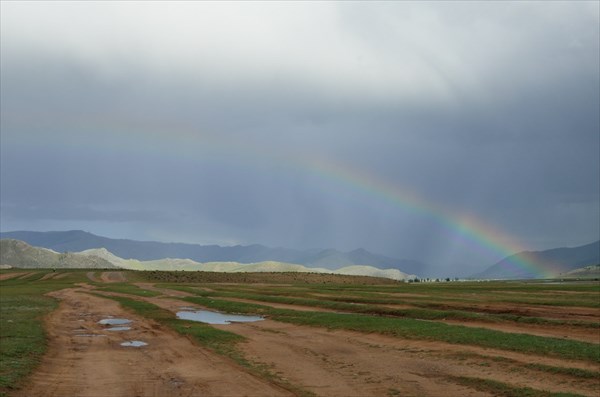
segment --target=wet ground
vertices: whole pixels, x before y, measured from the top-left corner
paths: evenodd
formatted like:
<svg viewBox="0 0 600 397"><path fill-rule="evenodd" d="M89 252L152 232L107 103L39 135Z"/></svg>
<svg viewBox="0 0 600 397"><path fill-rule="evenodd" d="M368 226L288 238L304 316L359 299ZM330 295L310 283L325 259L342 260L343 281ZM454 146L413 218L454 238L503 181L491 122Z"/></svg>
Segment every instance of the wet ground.
<svg viewBox="0 0 600 397"><path fill-rule="evenodd" d="M268 381L250 374L233 362L193 343L187 338L150 320L126 311L115 301L90 295L75 289L67 289L50 294L60 300L59 308L45 320L49 339L48 350L34 374L27 379L25 387L13 394L20 397L55 397L62 396L95 397L170 396L174 397L213 396L288 396L292 394ZM131 330L123 332L108 332L106 326L98 323L101 319L131 319ZM146 346L135 348L136 342L145 342Z"/></svg>
<svg viewBox="0 0 600 397"><path fill-rule="evenodd" d="M254 322L264 320L264 318L260 316L238 315L217 312L205 310L199 310L191 311L185 310L183 311L178 311L176 314L179 319L202 322L204 323L225 325L237 322Z"/></svg>

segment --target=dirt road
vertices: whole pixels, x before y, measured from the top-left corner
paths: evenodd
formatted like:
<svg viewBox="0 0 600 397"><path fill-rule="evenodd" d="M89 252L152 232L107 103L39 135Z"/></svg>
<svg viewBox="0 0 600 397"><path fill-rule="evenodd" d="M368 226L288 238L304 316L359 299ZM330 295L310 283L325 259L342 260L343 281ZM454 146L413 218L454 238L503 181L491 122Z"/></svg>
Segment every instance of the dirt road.
<svg viewBox="0 0 600 397"><path fill-rule="evenodd" d="M508 322L504 323L492 323L479 321L441 320L436 320L436 322L443 322L448 324L459 325L470 327L483 328L513 333L524 333L539 336L570 339L593 343L600 343L600 334L597 328L589 328L569 326L549 326ZM337 312L334 310L316 307L276 303L254 300L234 298L220 298L218 299L229 301L256 304L283 309L303 311L322 312ZM408 306L402 308L414 308Z"/></svg>
<svg viewBox="0 0 600 397"><path fill-rule="evenodd" d="M456 383L456 376L493 380L517 386L557 392L574 392L587 396L596 396L600 383L598 379L582 379L563 374L531 369L530 365L542 365L598 371L598 365L590 362L572 361L507 351L429 341L409 340L377 334L370 334L288 324L266 319L255 323L238 323L216 327L244 336L248 340L237 345L249 361L267 368L282 380L318 396L344 396L489 396L490 394ZM283 396L291 394L266 380L257 378L230 361L194 344L186 338L150 320L138 317L123 309L114 301L86 294L80 291L95 289L90 284L82 284L82 288L63 290L53 294L62 301L59 309L48 318L46 326L50 339L49 351L37 372L29 379L27 387L16 396L81 396L85 397L118 396ZM156 288L149 284L137 284L142 287L164 293L163 297L128 297L150 302L174 312L191 303L180 299L188 293ZM98 321L109 316L133 319L131 331L115 332L107 331ZM121 347L120 342L138 339L149 344L141 348ZM126 295L104 291L99 293L109 295Z"/></svg>
<svg viewBox="0 0 600 397"><path fill-rule="evenodd" d="M0 281L6 280L18 277L26 277L32 273L28 272L11 272L13 273L8 273L0 274Z"/></svg>
<svg viewBox="0 0 600 397"><path fill-rule="evenodd" d="M46 327L49 337L49 349L37 371L27 380L25 388L19 391L16 396L56 397L61 396L95 397L118 396L128 397L141 396L286 396L290 393L247 373L234 363L194 344L186 338L169 330L150 320L136 316L122 309L116 302L82 293L75 289L67 289L52 294L61 301L59 308L47 318ZM97 321L110 316L126 318L133 321L130 331L109 331ZM143 347L122 347L120 342L138 340L148 343Z"/></svg>
<svg viewBox="0 0 600 397"><path fill-rule="evenodd" d="M301 326L267 320L254 323L241 323L214 326L247 337L247 342L240 345L247 358L254 362L269 366L272 371L288 381L320 396L479 396L488 394L453 383L452 377L466 376L476 378L490 379L511 384L556 392L576 392L583 395L596 396L600 383L596 380L576 380L567 376L545 372L526 370L527 365L538 364L569 368L573 367L597 371L599 366L592 363L572 361L520 353L469 346L456 345L432 341L407 340L376 334L366 334L348 331L332 331L321 328ZM171 298L143 298L173 312L190 303Z"/></svg>

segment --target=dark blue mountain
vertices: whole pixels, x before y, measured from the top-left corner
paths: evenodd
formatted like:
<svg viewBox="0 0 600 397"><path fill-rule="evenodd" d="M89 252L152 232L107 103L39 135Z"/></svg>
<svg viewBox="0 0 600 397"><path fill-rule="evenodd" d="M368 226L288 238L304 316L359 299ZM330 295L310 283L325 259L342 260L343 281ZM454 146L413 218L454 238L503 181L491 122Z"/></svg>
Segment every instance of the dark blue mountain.
<svg viewBox="0 0 600 397"><path fill-rule="evenodd" d="M504 259L482 272L472 276L472 278L491 279L524 279L539 278L544 276L551 277L558 277L572 270L587 266L600 264L600 240L592 243L581 246L568 248L566 247L540 251L525 251L508 257ZM534 266L523 266L523 263L530 263Z"/></svg>
<svg viewBox="0 0 600 397"><path fill-rule="evenodd" d="M94 248L104 248L116 255L126 259L151 260L169 258L185 258L200 262L231 261L242 263L251 263L271 260L276 261L300 264L311 267L322 267L334 270L344 266L357 265L368 265L384 269L389 268L397 269L405 273L420 275L427 265L416 260L401 260L375 254L363 249L359 249L349 252L343 252L332 249L316 250L299 250L284 248L272 248L258 244L245 246L238 245L225 247L216 245L203 245L180 243L169 243L120 239L113 239L78 230L70 231L45 232L17 231L0 233L0 238L21 240L33 246L48 248L58 252L77 252Z"/></svg>

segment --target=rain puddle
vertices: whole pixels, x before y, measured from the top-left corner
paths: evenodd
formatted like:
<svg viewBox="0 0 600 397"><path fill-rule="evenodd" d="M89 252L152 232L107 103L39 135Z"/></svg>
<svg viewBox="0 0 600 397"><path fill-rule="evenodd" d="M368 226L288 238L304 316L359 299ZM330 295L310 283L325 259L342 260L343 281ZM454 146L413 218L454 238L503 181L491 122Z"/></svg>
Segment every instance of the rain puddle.
<svg viewBox="0 0 600 397"><path fill-rule="evenodd" d="M264 320L264 318L260 316L236 315L224 313L221 313L203 310L199 310L195 311L180 311L176 313L179 319L194 321L212 324L230 324L233 322L252 322Z"/></svg>
<svg viewBox="0 0 600 397"><path fill-rule="evenodd" d="M115 327L111 327L106 329L108 331L126 331L131 329L131 327L125 326L119 326Z"/></svg>
<svg viewBox="0 0 600 397"><path fill-rule="evenodd" d="M106 337L106 335L100 334L77 334L73 336L80 337Z"/></svg>
<svg viewBox="0 0 600 397"><path fill-rule="evenodd" d="M106 325L122 325L131 323L131 320L126 319L122 318L107 318L99 321L98 322L99 324Z"/></svg>
<svg viewBox="0 0 600 397"><path fill-rule="evenodd" d="M148 344L142 341L127 341L129 342L124 342L120 344L121 346L130 347L138 347L145 346Z"/></svg>

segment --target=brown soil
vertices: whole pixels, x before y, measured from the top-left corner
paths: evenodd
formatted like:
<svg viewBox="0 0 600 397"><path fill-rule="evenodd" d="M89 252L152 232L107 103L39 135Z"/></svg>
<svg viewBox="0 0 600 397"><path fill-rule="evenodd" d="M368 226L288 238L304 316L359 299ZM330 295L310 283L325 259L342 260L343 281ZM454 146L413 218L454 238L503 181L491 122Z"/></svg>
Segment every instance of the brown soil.
<svg viewBox="0 0 600 397"><path fill-rule="evenodd" d="M98 279L96 272L91 271L86 273L87 278L92 281L98 283L126 282L127 280L124 271L115 271L101 272Z"/></svg>
<svg viewBox="0 0 600 397"><path fill-rule="evenodd" d="M99 283L103 281L97 278L96 277L95 272L91 271L86 273L87 278L93 282L96 282Z"/></svg>
<svg viewBox="0 0 600 397"><path fill-rule="evenodd" d="M110 283L115 282L126 282L127 280L125 276L125 273L121 271L112 271L110 272L102 272L101 277L102 282Z"/></svg>
<svg viewBox="0 0 600 397"><path fill-rule="evenodd" d="M46 280L51 279L58 275L57 273L47 273L39 280L42 281Z"/></svg>
<svg viewBox="0 0 600 397"><path fill-rule="evenodd" d="M565 326L547 327L539 325L524 324L504 323L493 323L470 321L446 320L441 322L454 325L460 325L470 327L484 328L511 333L518 333L557 338L576 340L593 343L600 343L600 330L592 328L586 328Z"/></svg>
<svg viewBox="0 0 600 397"><path fill-rule="evenodd" d="M25 273L19 277L17 278L20 280L26 279L33 275L37 274L39 272L28 272L26 273Z"/></svg>
<svg viewBox="0 0 600 397"><path fill-rule="evenodd" d="M268 302L253 300L249 299L235 298L229 298L219 297L214 299L216 299L228 301L246 303L257 304L267 306L274 308L283 309L302 311L323 312L327 312L332 313L337 311L329 309L317 307L288 304Z"/></svg>
<svg viewBox="0 0 600 397"><path fill-rule="evenodd" d="M583 379L524 368L528 364L541 364L566 368L570 367L598 371L600 366L595 363L559 359L507 351L429 341L407 340L388 336L347 331L331 331L324 328L292 325L268 320L252 323L239 323L215 327L244 336L247 340L237 346L252 363L265 366L284 381L320 396L487 396L491 395L453 382L451 377L462 376L494 380L521 387L527 387L554 392L567 392L596 397L600 386L600 379ZM139 317L123 309L114 301L76 292L93 289L92 285L81 285L86 288L64 290L53 294L62 301L59 308L47 318L47 328L50 338L49 351L25 388L17 393L17 397L32 396L195 396L290 395L285 391L265 380L254 377L232 362L205 349L150 320ZM176 299L187 295L183 292L157 288L147 284L136 284L141 287L158 291L170 297L143 298L129 295L130 298L148 301L174 312L190 303ZM131 332L108 332L96 322L110 315L134 320ZM141 348L120 347L119 343L126 340L141 340L149 344ZM106 336L88 337L80 334L97 334ZM513 360L508 363L497 358Z"/></svg>
<svg viewBox="0 0 600 397"><path fill-rule="evenodd" d="M299 326L266 320L261 322L229 325L216 327L232 331L248 338L248 342L242 346L249 359L270 365L273 371L319 395L332 396L383 396L391 390L399 390L399 395L420 396L466 396L483 394L447 381L448 376L465 376L489 379L512 384L557 392L576 392L586 395L594 396L599 385L597 381L573 384L573 379L537 372L534 376L526 371L515 372L513 368L506 368L493 362L487 362L483 365L473 365L469 362L464 363L446 356L447 352L460 352L469 351L475 354L509 356L525 363L531 362L566 365L564 361L472 347L451 345L443 343L422 341L410 341L373 334L364 334L346 331L329 331L325 329Z"/></svg>
<svg viewBox="0 0 600 397"><path fill-rule="evenodd" d="M600 343L600 331L597 329L566 326L546 327L541 325L506 323L495 323L472 321L446 320L442 320L437 322L443 322L449 324L491 329L511 333L520 333L541 336L577 340L594 343ZM275 308L303 311L324 312L337 312L334 310L316 307L277 303L267 302L247 299L219 297L215 299L237 302L258 304ZM401 306L408 309L411 306L396 305L381 305L381 306L397 308ZM161 290L165 292L170 290Z"/></svg>
<svg viewBox="0 0 600 397"><path fill-rule="evenodd" d="M393 297L400 298L405 297L409 298L413 297L422 298L427 298L431 296L424 294L413 293L393 292L375 292L376 294L383 295L386 297Z"/></svg>
<svg viewBox="0 0 600 397"><path fill-rule="evenodd" d="M0 274L0 281L18 277L23 276L27 274L31 274L28 272L11 272L13 273L8 273Z"/></svg>
<svg viewBox="0 0 600 397"><path fill-rule="evenodd" d="M63 272L65 273L60 273L53 278L55 279L62 279L72 274L73 273L67 272Z"/></svg>
<svg viewBox="0 0 600 397"><path fill-rule="evenodd" d="M61 300L60 307L47 318L46 323L49 339L48 351L37 371L27 380L25 388L17 392L15 396L37 396L41 397L60 396L100 397L117 396L284 396L290 393L249 374L234 363L194 344L189 340L154 322L125 311L114 301L80 293L72 288L51 294ZM107 331L96 322L109 316L122 317L133 320L132 330L119 332ZM119 346L122 341L140 340L149 344L140 348Z"/></svg>
<svg viewBox="0 0 600 397"><path fill-rule="evenodd" d="M502 314L511 314L532 317L539 317L565 320L600 321L600 309L596 308L580 307L551 306L537 305L530 305L510 303L484 303L480 304L474 303L468 303L470 311L478 312ZM460 309L465 306L465 303L445 303L434 308L444 310Z"/></svg>
<svg viewBox="0 0 600 397"><path fill-rule="evenodd" d="M138 283L132 283L142 289L148 290L156 292L161 293L166 296L179 297L183 297L194 296L193 294L183 291L174 290L170 289L159 288L150 283Z"/></svg>
<svg viewBox="0 0 600 397"><path fill-rule="evenodd" d="M214 327L237 333L247 338L247 342L241 345L246 357L254 362L266 365L283 378L320 396L383 396L392 394L414 396L454 396L487 395L453 383L448 377L455 376L467 376L494 380L511 384L556 392L575 392L589 396L596 396L600 384L599 380L582 380L568 376L524 369L525 364L541 364L553 366L578 368L598 371L600 367L593 363L565 360L473 346L454 345L440 342L407 340L375 334L366 334L348 331L330 331L322 328L299 326L267 320L254 323L241 323ZM153 298L144 299L174 312L190 304L176 299ZM514 366L496 360L456 358L465 353L477 356L501 357L516 361L523 366L516 371Z"/></svg>

